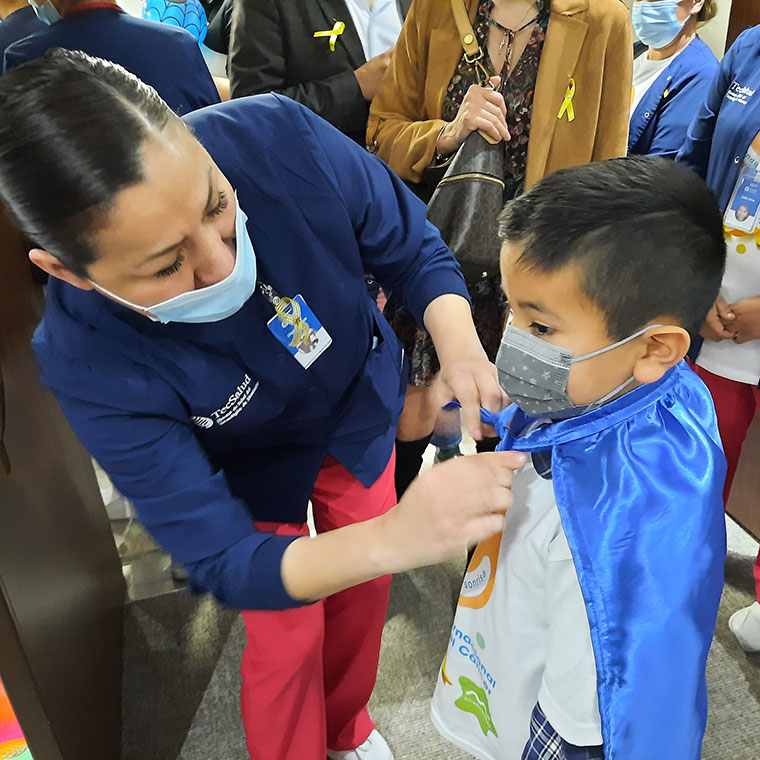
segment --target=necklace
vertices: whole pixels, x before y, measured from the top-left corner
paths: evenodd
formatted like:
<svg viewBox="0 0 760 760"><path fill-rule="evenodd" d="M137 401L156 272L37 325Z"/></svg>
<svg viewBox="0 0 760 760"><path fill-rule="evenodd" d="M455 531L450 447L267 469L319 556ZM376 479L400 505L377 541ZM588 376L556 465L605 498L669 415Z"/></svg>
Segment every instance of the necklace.
<svg viewBox="0 0 760 760"><path fill-rule="evenodd" d="M499 45L498 52L499 58L503 54L505 47L507 51L505 60L506 68L511 70L513 44L516 35L533 24L538 20L540 14L538 13L524 24L522 23L535 6L531 6L518 23L523 25L516 29L511 29L504 26L498 22L491 16L489 16L489 24L502 32L502 38Z"/></svg>

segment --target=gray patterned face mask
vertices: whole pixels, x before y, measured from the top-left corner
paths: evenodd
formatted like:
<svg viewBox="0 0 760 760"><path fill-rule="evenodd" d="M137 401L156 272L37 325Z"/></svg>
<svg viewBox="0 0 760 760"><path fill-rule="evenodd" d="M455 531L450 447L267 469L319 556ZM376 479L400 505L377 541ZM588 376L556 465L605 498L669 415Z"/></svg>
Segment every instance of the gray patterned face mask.
<svg viewBox="0 0 760 760"><path fill-rule="evenodd" d="M516 403L526 414L536 417L549 417L556 420L572 417L594 410L610 400L635 380L633 376L590 405L575 405L567 394L567 388L571 366L577 362L587 360L612 350L644 334L649 330L663 325L650 325L624 339L606 347L576 358L572 351L547 342L521 329L508 325L504 333L496 360L500 383L512 402Z"/></svg>

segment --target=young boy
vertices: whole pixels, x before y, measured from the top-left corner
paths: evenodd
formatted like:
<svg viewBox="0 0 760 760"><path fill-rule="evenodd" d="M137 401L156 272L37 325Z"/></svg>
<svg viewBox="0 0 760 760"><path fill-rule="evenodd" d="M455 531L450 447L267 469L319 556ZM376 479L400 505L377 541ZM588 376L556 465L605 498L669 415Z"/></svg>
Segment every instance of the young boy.
<svg viewBox="0 0 760 760"><path fill-rule="evenodd" d="M496 362L503 388L516 405L491 418L505 448L531 452L532 460L516 476L503 534L478 546L466 573L451 637L432 704L432 720L443 735L482 760L699 760L707 713L705 666L722 588L725 534L721 492L726 469L710 394L682 359L721 287L725 256L721 216L714 196L690 170L657 158L626 158L569 169L550 176L506 207L499 218L503 281L512 312Z"/></svg>

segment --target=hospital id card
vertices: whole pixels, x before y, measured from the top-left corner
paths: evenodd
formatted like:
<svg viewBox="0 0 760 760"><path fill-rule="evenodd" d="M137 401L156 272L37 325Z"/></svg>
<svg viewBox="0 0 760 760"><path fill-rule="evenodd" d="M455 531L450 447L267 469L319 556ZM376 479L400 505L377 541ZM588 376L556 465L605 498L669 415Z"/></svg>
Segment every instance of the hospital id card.
<svg viewBox="0 0 760 760"><path fill-rule="evenodd" d="M283 319L278 314L270 319L267 324L269 330L300 364L304 368L310 367L324 352L332 343L332 338L305 302L302 296L298 294L292 300L294 305L292 311L297 313L303 326L299 329L299 334L294 345L294 336L297 329L292 320Z"/></svg>
<svg viewBox="0 0 760 760"><path fill-rule="evenodd" d="M760 206L760 175L752 167L745 167L740 176L724 216L724 224L730 229L750 233L754 231Z"/></svg>

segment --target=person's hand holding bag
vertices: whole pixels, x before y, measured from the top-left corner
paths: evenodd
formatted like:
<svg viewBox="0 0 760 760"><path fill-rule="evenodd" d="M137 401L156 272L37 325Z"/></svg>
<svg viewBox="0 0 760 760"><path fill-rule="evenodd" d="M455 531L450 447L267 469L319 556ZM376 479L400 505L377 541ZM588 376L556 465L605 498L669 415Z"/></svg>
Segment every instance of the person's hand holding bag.
<svg viewBox="0 0 760 760"><path fill-rule="evenodd" d="M506 107L503 95L498 91L501 81L501 77L496 76L489 78L490 88L474 84L468 89L455 119L444 127L438 139L437 148L439 155L446 156L453 154L473 131L480 131L484 138L493 143L510 140L510 135L506 122Z"/></svg>

